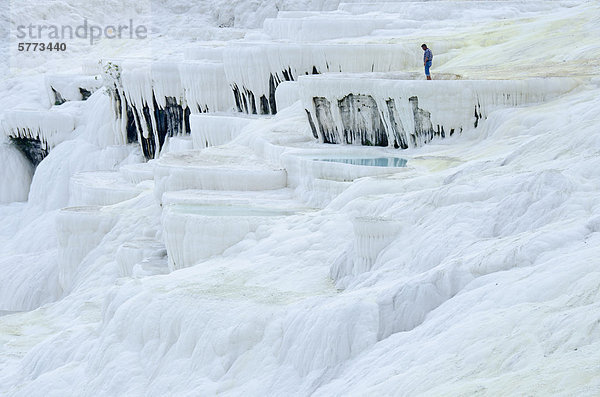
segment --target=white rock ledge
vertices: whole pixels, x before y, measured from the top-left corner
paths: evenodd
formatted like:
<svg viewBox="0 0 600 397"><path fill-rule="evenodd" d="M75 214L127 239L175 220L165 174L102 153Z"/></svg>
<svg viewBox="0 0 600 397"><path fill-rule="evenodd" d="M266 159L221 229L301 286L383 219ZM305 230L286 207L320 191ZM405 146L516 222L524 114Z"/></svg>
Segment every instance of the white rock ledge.
<svg viewBox="0 0 600 397"><path fill-rule="evenodd" d="M415 80L415 74L397 73L393 74L329 74L317 76L304 76L299 78L301 96L314 136L324 143L339 143L400 148L418 147L429 142L435 137L447 137L464 129L476 127L493 111L497 109L535 103L542 103L566 93L577 87L582 82L574 78L536 78L520 80L453 80L451 75L433 81Z"/></svg>
<svg viewBox="0 0 600 397"><path fill-rule="evenodd" d="M163 193L170 191L187 190L191 189L245 191L268 190L280 189L286 187L287 181L287 173L284 169L271 166L258 157L248 148L235 146L226 148L216 147L210 148L200 151L191 151L167 154L156 161L154 170L155 188L155 197L160 203Z"/></svg>
<svg viewBox="0 0 600 397"><path fill-rule="evenodd" d="M78 173L71 177L70 184L70 205L75 206L88 206L92 205L103 206L116 204L133 198L137 196L141 193L142 189L138 188L123 177L122 174L116 171L104 171L102 172L84 172Z"/></svg>
<svg viewBox="0 0 600 397"><path fill-rule="evenodd" d="M208 147L221 145L229 142L239 135L243 128L247 126L252 120L252 118L246 117L242 114L237 115L231 114L221 114L204 113L200 114L194 114L190 116L190 123L192 140L194 149L202 149Z"/></svg>
<svg viewBox="0 0 600 397"><path fill-rule="evenodd" d="M256 231L259 226L271 224L275 219L295 214L291 209L254 205L206 204L172 204L164 207L162 219L164 240L167 251L170 269L175 270L195 265L203 260L222 253L228 248L242 240L248 233Z"/></svg>
<svg viewBox="0 0 600 397"><path fill-rule="evenodd" d="M82 206L78 207L68 207L60 210L56 218L57 235L59 244L58 255L59 283L64 292L71 290L74 275L77 273L77 267L85 257L88 254L101 242L104 237L114 226L118 220L118 216L115 212L108 209L96 206Z"/></svg>

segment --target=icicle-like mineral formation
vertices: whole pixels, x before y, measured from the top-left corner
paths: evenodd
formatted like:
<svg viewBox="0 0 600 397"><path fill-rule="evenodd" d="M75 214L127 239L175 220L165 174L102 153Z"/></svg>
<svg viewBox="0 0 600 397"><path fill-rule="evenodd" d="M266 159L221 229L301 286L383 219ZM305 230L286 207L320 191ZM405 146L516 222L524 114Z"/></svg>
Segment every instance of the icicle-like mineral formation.
<svg viewBox="0 0 600 397"><path fill-rule="evenodd" d="M35 166L45 158L50 150L68 137L75 128L75 120L71 114L54 110L44 111L17 110L5 113L1 126L3 132L31 162Z"/></svg>
<svg viewBox="0 0 600 397"><path fill-rule="evenodd" d="M230 141L239 135L243 128L251 122L251 119L247 117L235 116L223 114L213 114L207 113L203 114L191 115L190 119L192 140L195 149L200 149L212 146L222 145Z"/></svg>
<svg viewBox="0 0 600 397"><path fill-rule="evenodd" d="M275 114L278 108L275 95L276 88L282 81L296 81L299 76L332 72L346 72L350 73L367 72L388 72L417 67L419 62L414 53L414 44L360 44L284 43L244 43L225 47L223 57L227 79L233 89L238 110L242 112L256 114Z"/></svg>
<svg viewBox="0 0 600 397"><path fill-rule="evenodd" d="M354 240L354 258L352 271L350 273L354 275L362 273L370 270L375 262L380 252L392 242L399 232L401 227L401 223L395 220L381 217L358 217L353 221L355 239Z"/></svg>
<svg viewBox="0 0 600 397"><path fill-rule="evenodd" d="M142 63L111 61L105 61L104 66L104 79L113 102L116 131L130 142L139 142L146 158L151 159L156 158L165 143L166 138L190 133L190 114L223 111L233 108L233 99L230 88L225 79L223 64L215 61L186 61L182 63Z"/></svg>
<svg viewBox="0 0 600 397"><path fill-rule="evenodd" d="M559 96L575 88L580 82L575 78L553 78L517 80L402 80L389 75L378 76L343 74L329 74L321 76L306 76L299 79L301 95L314 136L324 143L351 144L400 148L418 147L430 141L435 137L446 137L470 127L476 127L491 111L504 107L512 107L534 103L540 103Z"/></svg>

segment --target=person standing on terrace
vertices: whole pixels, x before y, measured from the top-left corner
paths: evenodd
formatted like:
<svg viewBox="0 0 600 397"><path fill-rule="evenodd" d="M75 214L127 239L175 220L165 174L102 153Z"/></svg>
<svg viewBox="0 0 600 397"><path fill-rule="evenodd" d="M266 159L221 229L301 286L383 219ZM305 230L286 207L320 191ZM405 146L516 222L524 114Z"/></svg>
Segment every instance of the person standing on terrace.
<svg viewBox="0 0 600 397"><path fill-rule="evenodd" d="M425 74L427 78L427 80L431 80L430 72L430 68L432 64L433 56L432 51L428 48L426 44L422 44L421 48L423 49L424 53L424 59Z"/></svg>

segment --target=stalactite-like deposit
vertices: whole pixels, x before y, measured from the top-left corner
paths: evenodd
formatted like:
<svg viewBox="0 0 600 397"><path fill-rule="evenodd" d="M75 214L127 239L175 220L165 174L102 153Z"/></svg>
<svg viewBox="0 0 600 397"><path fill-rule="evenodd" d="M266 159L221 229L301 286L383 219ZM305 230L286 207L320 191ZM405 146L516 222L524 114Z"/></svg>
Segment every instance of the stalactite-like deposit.
<svg viewBox="0 0 600 397"><path fill-rule="evenodd" d="M572 78L531 79L523 80L438 80L434 81L416 80L409 74L401 74L397 77L386 75L362 75L343 74L339 75L308 76L299 78L301 96L313 134L323 143L341 143L400 148L419 147L436 138L445 138L472 126L478 127L492 110L542 102L559 96L575 88L581 82Z"/></svg>

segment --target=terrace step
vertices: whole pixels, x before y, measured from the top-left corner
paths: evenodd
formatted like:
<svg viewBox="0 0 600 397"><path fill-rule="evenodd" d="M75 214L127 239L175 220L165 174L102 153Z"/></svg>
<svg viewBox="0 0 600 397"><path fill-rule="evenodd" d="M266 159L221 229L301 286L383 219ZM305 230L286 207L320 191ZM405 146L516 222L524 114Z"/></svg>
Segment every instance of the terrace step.
<svg viewBox="0 0 600 397"><path fill-rule="evenodd" d="M205 113L190 116L191 135L194 149L201 149L212 146L218 146L230 142L241 133L241 132L253 119L240 114L225 114Z"/></svg>
<svg viewBox="0 0 600 397"><path fill-rule="evenodd" d="M288 189L270 192L238 192L234 194L197 191L174 192L163 195L163 212L162 219L164 240L168 255L170 269L175 270L192 266L215 255L222 254L225 250L241 241L250 233L254 232L260 227L268 226L296 213L308 210L298 202L291 199L291 193Z"/></svg>
<svg viewBox="0 0 600 397"><path fill-rule="evenodd" d="M75 206L104 206L116 204L136 197L142 192L142 189L136 186L124 178L120 172L116 171L104 171L100 172L95 171L91 172L84 172L78 173L71 177L70 184L70 205Z"/></svg>
<svg viewBox="0 0 600 397"><path fill-rule="evenodd" d="M155 191L155 197L160 203L164 192L193 189L209 190L242 191L271 190L285 188L288 180L285 169L272 166L266 163L252 152L249 148L240 146L230 146L226 147L213 147L200 151L191 151L166 154L156 161L154 168Z"/></svg>
<svg viewBox="0 0 600 397"><path fill-rule="evenodd" d="M560 96L572 90L582 82L576 78L536 78L520 80L457 80L451 75L436 75L434 81L427 81L408 73L391 74L333 74L300 77L299 82L302 99L314 136L324 143L353 144L399 148L403 149L422 146L436 137L448 137L467 128L477 128L492 110L543 102Z"/></svg>

